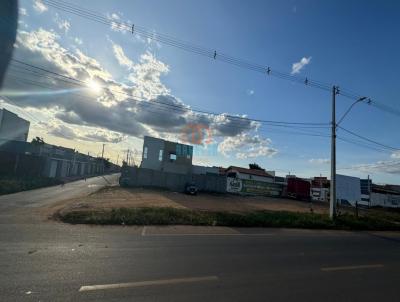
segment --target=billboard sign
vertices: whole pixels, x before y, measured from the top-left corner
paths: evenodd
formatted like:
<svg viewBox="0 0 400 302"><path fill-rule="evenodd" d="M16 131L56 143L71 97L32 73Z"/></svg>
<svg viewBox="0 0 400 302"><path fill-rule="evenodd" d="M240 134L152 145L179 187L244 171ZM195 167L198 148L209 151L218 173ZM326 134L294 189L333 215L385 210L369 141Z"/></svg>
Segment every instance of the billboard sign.
<svg viewBox="0 0 400 302"><path fill-rule="evenodd" d="M361 193L360 178L343 175L336 174L336 197L342 204L347 202L354 207L356 203L361 201Z"/></svg>
<svg viewBox="0 0 400 302"><path fill-rule="evenodd" d="M279 196L282 192L282 185L273 183L252 180L233 178L227 177L227 191L231 193L238 193L245 194L260 195Z"/></svg>

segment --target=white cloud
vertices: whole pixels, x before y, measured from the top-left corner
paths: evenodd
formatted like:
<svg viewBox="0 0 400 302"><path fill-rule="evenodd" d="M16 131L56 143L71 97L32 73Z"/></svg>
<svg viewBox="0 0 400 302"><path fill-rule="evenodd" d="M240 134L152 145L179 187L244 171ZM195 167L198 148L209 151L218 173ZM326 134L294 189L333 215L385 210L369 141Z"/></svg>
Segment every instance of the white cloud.
<svg viewBox="0 0 400 302"><path fill-rule="evenodd" d="M42 13L48 10L48 7L46 5L45 6L41 0L34 0L33 7L38 13Z"/></svg>
<svg viewBox="0 0 400 302"><path fill-rule="evenodd" d="M254 95L255 91L251 89L247 89L249 90L246 90L247 95L251 96Z"/></svg>
<svg viewBox="0 0 400 302"><path fill-rule="evenodd" d="M233 153L235 153L236 157L240 159L253 158L262 156L266 156L271 157L277 154L279 152L270 146L271 140L267 138L263 138L258 135L253 135L249 133L241 133L233 137L226 137L218 146L218 151L222 153L223 155L228 156Z"/></svg>
<svg viewBox="0 0 400 302"><path fill-rule="evenodd" d="M74 41L77 45L82 45L83 43L82 39L76 37L75 36Z"/></svg>
<svg viewBox="0 0 400 302"><path fill-rule="evenodd" d="M134 64L133 61L128 58L125 54L123 48L119 45L112 42L113 51L115 56L115 57L120 65L123 66L127 67L128 69L132 69L134 68Z"/></svg>
<svg viewBox="0 0 400 302"><path fill-rule="evenodd" d="M400 159L400 151L397 151L391 154L391 158L398 159Z"/></svg>
<svg viewBox="0 0 400 302"><path fill-rule="evenodd" d="M107 131L100 129L96 129L89 127L81 128L83 127L79 127L68 126L64 123L60 122L57 120L53 119L45 125L47 128L48 134L58 137L71 140L77 140L86 141L99 142L118 143L122 141L125 137L125 136L115 132Z"/></svg>
<svg viewBox="0 0 400 302"><path fill-rule="evenodd" d="M169 66L147 51L141 55L137 63L131 62L131 71L128 82L123 83L114 80L112 75L94 58L82 52L78 46L68 49L60 45L61 38L57 33L39 28L38 30L28 31L19 30L17 40L16 57L27 58L37 66L86 82L91 79L103 87L100 93L96 95L87 88L68 84L64 81L52 78L31 76L33 80L40 82L40 87L15 81L11 78L7 79L5 88L37 92L25 97L19 97L12 100L20 107L49 111L49 119L55 119L55 125L46 129L54 135L67 136L71 138L93 140L109 135L106 141L119 139L113 133L140 138L148 134L179 139L194 127L200 127L215 141L224 141L225 150L229 149L228 144L233 144L238 148L228 151L239 153L238 157L272 156L277 151L269 146L270 140L253 135L260 125L241 116L230 116L226 114L212 115L195 112L181 100L172 95L162 81L162 76L169 73ZM238 138L243 144L234 143ZM233 140L226 140L230 136Z"/></svg>
<svg viewBox="0 0 400 302"><path fill-rule="evenodd" d="M394 160L392 161L377 161L376 163L366 164L352 165L352 169L360 171L366 173L372 173L376 172L379 173L396 174L400 174L400 161L398 160Z"/></svg>
<svg viewBox="0 0 400 302"><path fill-rule="evenodd" d="M26 8L20 7L19 10L19 14L22 16L28 16L28 14Z"/></svg>
<svg viewBox="0 0 400 302"><path fill-rule="evenodd" d="M316 158L318 159L311 158L313 159L309 159L309 162L313 164L330 164L330 159L326 158Z"/></svg>
<svg viewBox="0 0 400 302"><path fill-rule="evenodd" d="M296 74L300 73L301 70L312 61L311 60L312 57L311 56L307 58L305 57L304 57L298 62L292 64L292 69L291 74Z"/></svg>
<svg viewBox="0 0 400 302"><path fill-rule="evenodd" d="M111 21L111 30L118 32L126 33L130 28L121 22L121 17L116 13L110 13L112 14L107 14L107 19Z"/></svg>
<svg viewBox="0 0 400 302"><path fill-rule="evenodd" d="M54 19L53 19L54 21L57 25L59 29L64 31L66 34L69 30L71 25L70 22L61 18L58 13L56 13Z"/></svg>

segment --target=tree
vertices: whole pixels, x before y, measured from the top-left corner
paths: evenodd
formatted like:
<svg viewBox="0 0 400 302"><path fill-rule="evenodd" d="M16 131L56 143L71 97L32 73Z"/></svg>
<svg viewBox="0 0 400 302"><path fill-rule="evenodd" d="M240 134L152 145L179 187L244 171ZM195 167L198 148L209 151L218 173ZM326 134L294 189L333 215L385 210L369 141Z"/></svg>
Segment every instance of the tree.
<svg viewBox="0 0 400 302"><path fill-rule="evenodd" d="M262 168L256 163L252 163L248 165L250 166L249 167L250 169L259 170L265 171L266 170Z"/></svg>
<svg viewBox="0 0 400 302"><path fill-rule="evenodd" d="M32 144L37 145L42 145L46 143L44 142L43 138L36 136L38 137L33 138L31 142Z"/></svg>

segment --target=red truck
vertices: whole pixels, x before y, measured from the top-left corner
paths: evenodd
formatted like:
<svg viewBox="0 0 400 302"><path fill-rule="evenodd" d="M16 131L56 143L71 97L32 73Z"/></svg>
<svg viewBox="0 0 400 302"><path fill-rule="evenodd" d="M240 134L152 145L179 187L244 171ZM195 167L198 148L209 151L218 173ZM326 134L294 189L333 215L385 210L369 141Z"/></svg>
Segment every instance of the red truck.
<svg viewBox="0 0 400 302"><path fill-rule="evenodd" d="M289 197L302 200L310 200L310 191L311 185L309 181L304 180L300 178L288 178L287 181L287 193L288 197Z"/></svg>

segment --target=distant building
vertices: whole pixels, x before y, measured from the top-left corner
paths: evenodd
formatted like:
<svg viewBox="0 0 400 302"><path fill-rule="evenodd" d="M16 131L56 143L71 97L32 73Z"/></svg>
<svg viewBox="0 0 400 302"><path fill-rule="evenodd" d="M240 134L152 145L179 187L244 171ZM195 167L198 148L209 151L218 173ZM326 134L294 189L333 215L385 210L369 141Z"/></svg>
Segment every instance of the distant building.
<svg viewBox="0 0 400 302"><path fill-rule="evenodd" d="M141 168L143 168L161 171L183 174L187 174L192 172L193 146L165 140L148 136L145 136L144 138Z"/></svg>
<svg viewBox="0 0 400 302"><path fill-rule="evenodd" d="M0 109L0 139L9 140L21 141L26 142L28 137L30 122L26 120L21 118L16 114L5 109Z"/></svg>
<svg viewBox="0 0 400 302"><path fill-rule="evenodd" d="M330 195L330 181L325 177L319 176L321 177L314 177L311 181L311 197L313 201L325 201L323 202L329 201Z"/></svg>
<svg viewBox="0 0 400 302"><path fill-rule="evenodd" d="M0 139L0 175L35 176L41 176L53 178L81 177L93 175L97 175L109 172L118 171L119 167L101 158L97 158L84 154L80 153L73 149L52 145L45 143L31 143L12 140L4 140Z"/></svg>
<svg viewBox="0 0 400 302"><path fill-rule="evenodd" d="M229 166L225 171L226 176L228 177L241 179L254 180L266 182L274 182L274 176L270 174L264 170L256 169L252 169L234 166Z"/></svg>

